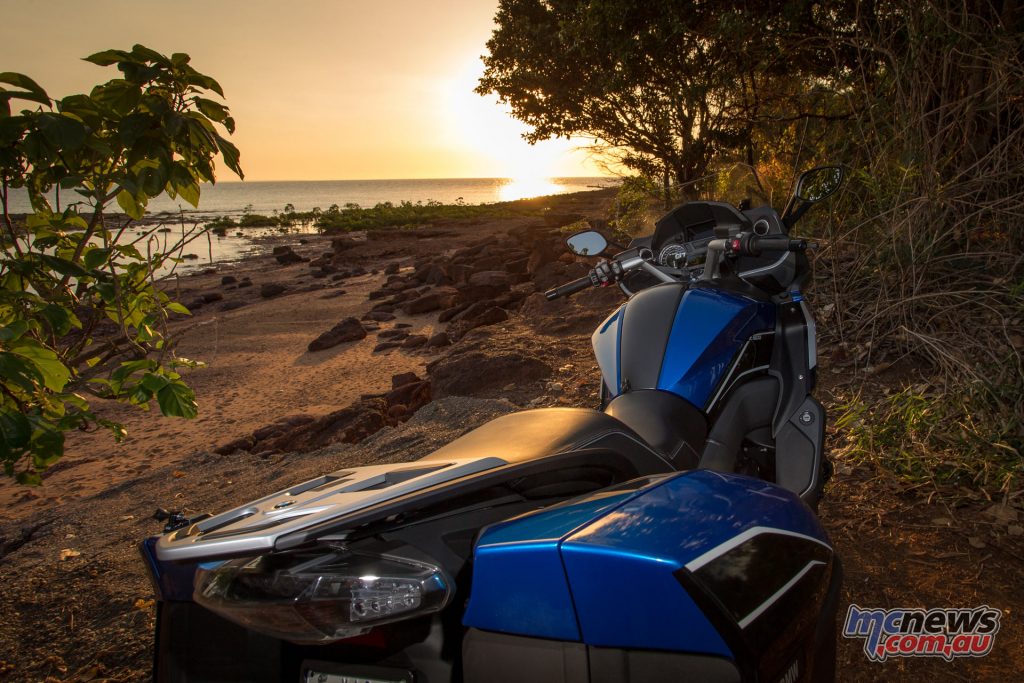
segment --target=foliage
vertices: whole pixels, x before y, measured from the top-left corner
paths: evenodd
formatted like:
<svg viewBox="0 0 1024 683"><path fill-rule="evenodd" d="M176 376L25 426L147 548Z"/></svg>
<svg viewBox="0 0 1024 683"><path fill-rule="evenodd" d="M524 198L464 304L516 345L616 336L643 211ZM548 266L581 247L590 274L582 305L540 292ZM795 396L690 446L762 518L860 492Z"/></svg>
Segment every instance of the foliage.
<svg viewBox="0 0 1024 683"><path fill-rule="evenodd" d="M765 117L776 117L783 102L798 109L784 113L788 122L811 116L845 115L815 111L816 91L792 84L788 91L776 85L781 81L792 83L798 74L816 77L826 74L830 56L844 47L813 40L820 31L814 3L806 0L745 3L736 6L680 0L657 3L637 3L630 0L502 0L495 19L497 24L484 59L486 70L477 90L481 94L493 93L511 106L513 115L532 127L526 138L532 142L552 137L580 135L596 139L622 164L693 197L701 192L700 182L713 162L741 156L753 165L754 127ZM833 8L833 16L842 17L842 11Z"/></svg>
<svg viewBox="0 0 1024 683"><path fill-rule="evenodd" d="M616 194L615 200L610 210L609 225L618 235L637 236L650 231L650 218L652 211L652 200L657 197L659 189L649 178L642 176L632 176L624 179Z"/></svg>
<svg viewBox="0 0 1024 683"><path fill-rule="evenodd" d="M226 106L207 96L224 95L218 82L192 68L188 54L162 55L138 44L129 51L107 50L85 58L98 66L116 65L122 76L94 87L88 94L70 95L54 102L29 76L0 73L0 106L0 201L3 211L3 233L0 237L0 455L5 473L23 483L38 483L40 472L63 455L65 431L106 427L120 440L124 427L100 418L90 406L90 398L110 399L147 408L154 399L164 416L194 417L196 400L178 370L197 364L174 355L166 324L169 314L188 312L160 289L153 274L166 265L173 266L182 246L198 232L188 230L169 250L160 248L153 227L134 240L127 228L144 215L148 200L165 192L197 206L202 182L214 182L214 159L219 154L225 165L241 177L238 151L217 129L232 133L235 125ZM34 211L18 223L7 211L11 189L25 188ZM126 216L115 220L107 213L115 201ZM15 112L10 105L18 99L36 107ZM61 192L74 198L61 207Z"/></svg>
<svg viewBox="0 0 1024 683"><path fill-rule="evenodd" d="M467 219L500 218L530 213L530 209L511 203L486 204L482 205L446 204L434 201L418 202L403 201L396 205L391 202L379 203L371 208L362 208L352 203L342 208L335 205L316 216L316 226L326 232L342 232L389 227L404 227L409 228L440 221Z"/></svg>

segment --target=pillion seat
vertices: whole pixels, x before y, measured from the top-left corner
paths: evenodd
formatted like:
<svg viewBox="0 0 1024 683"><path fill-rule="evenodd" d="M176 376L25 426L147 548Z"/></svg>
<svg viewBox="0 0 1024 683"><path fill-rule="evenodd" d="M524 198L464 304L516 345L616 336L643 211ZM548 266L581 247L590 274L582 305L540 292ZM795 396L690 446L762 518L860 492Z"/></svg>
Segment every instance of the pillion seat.
<svg viewBox="0 0 1024 683"><path fill-rule="evenodd" d="M641 473L665 472L681 469L680 462L669 457L670 452L654 446L637 431L615 416L596 410L580 408L546 408L513 413L499 417L466 434L422 459L420 462L485 456L501 458L510 464L522 463L555 455L587 450L608 451L624 456L632 462ZM650 429L642 420L636 420L642 427ZM692 466L690 459L685 458L686 467Z"/></svg>

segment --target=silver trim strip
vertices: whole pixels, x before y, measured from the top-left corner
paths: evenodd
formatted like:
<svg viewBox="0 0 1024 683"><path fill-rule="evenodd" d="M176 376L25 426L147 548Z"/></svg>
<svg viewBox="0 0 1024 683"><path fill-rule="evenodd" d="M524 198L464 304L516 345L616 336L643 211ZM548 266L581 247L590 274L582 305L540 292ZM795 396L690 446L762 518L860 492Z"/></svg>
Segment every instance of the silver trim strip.
<svg viewBox="0 0 1024 683"><path fill-rule="evenodd" d="M828 544L816 538L800 533L772 527L754 526L702 554L685 565L686 569L692 572L697 570L727 552L756 536L767 533L777 534L799 538L816 543L833 552L833 548Z"/></svg>
<svg viewBox="0 0 1024 683"><path fill-rule="evenodd" d="M825 565L825 563L818 560L812 560L799 572L773 594L764 602L745 617L739 621L739 627L744 628L752 622L773 604L807 573L816 565Z"/></svg>

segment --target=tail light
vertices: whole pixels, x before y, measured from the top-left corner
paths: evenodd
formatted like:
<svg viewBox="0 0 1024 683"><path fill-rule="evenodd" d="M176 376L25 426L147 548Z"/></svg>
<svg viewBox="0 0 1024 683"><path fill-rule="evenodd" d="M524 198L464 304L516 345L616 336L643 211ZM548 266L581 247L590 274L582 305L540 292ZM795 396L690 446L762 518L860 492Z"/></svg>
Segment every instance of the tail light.
<svg viewBox="0 0 1024 683"><path fill-rule="evenodd" d="M426 563L392 556L373 555L333 548L328 551L300 551L227 561L210 568L201 568L196 575L193 599L211 611L246 628L295 643L320 643L360 635L375 626L440 611L450 599L454 588L440 568Z"/></svg>

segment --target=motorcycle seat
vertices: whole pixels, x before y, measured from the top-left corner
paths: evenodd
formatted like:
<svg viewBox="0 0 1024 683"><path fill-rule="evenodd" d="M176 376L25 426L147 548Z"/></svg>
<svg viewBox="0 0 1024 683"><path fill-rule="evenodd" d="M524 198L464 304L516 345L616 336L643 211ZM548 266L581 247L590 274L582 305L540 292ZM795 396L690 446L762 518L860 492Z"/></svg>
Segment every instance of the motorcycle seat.
<svg viewBox="0 0 1024 683"><path fill-rule="evenodd" d="M557 454L590 449L608 450L621 454L633 462L639 472L650 473L670 471L674 469L661 453L654 449L629 427L613 417L597 410L578 408L544 408L513 413L499 417L465 434L454 441L423 458L421 462L486 456L500 458L510 464L521 463Z"/></svg>
<svg viewBox="0 0 1024 683"><path fill-rule="evenodd" d="M697 467L707 436L707 422L700 410L684 399L674 394L659 390L636 390L618 395L607 405L605 412L630 428L647 443L668 458L676 470L691 469Z"/></svg>

